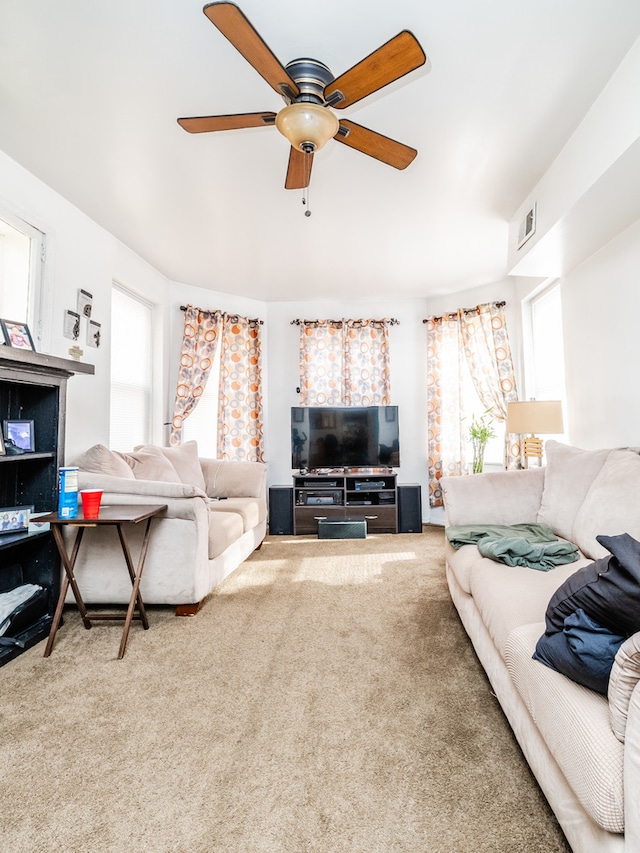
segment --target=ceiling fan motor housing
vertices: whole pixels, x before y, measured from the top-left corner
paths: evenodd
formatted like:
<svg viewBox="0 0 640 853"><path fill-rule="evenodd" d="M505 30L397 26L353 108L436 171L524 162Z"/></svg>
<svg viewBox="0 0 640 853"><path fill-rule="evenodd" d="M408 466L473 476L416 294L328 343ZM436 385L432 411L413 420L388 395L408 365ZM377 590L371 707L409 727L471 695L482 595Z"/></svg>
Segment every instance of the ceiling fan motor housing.
<svg viewBox="0 0 640 853"><path fill-rule="evenodd" d="M288 105L279 112L275 119L276 127L291 143L296 148L306 154L312 154L321 147L338 132L339 123L332 111L325 106L324 88L335 79L329 68L319 61L308 58L300 58L288 63L285 69L298 88L300 93L293 99L283 86L283 93Z"/></svg>
<svg viewBox="0 0 640 853"><path fill-rule="evenodd" d="M288 73L298 86L300 93L295 99L296 102L308 102L320 104L324 104L324 89L335 79L329 68L318 60L307 58L298 58L288 63L285 68Z"/></svg>

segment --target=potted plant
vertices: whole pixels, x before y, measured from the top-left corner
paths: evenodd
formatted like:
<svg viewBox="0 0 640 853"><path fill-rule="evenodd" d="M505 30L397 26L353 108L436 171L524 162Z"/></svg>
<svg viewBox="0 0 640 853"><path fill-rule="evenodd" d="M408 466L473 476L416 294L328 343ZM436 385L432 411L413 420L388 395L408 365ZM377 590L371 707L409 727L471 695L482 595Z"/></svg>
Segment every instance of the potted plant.
<svg viewBox="0 0 640 853"><path fill-rule="evenodd" d="M472 469L473 473L481 473L483 469L484 454L487 442L496 435L493 425L493 419L491 415L492 408L488 408L477 420L473 414L472 419L469 429L469 437L472 443L473 449L473 464Z"/></svg>

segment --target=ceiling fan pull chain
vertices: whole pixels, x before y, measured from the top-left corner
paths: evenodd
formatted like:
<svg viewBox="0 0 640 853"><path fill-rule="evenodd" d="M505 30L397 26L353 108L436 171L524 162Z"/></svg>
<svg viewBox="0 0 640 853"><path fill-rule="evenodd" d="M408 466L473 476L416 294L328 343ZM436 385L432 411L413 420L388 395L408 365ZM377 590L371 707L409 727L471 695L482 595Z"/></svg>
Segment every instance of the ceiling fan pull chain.
<svg viewBox="0 0 640 853"><path fill-rule="evenodd" d="M308 185L303 191L302 204L306 206L306 209L304 214L307 218L311 216L310 203L310 185Z"/></svg>

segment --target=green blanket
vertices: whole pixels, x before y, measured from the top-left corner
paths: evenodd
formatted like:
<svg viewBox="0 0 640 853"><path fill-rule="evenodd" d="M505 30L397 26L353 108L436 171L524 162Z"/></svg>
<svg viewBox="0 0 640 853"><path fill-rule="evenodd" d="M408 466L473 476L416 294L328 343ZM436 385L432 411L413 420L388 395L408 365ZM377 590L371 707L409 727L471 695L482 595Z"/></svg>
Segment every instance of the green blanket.
<svg viewBox="0 0 640 853"><path fill-rule="evenodd" d="M548 525L539 523L526 523L511 525L486 524L474 525L453 525L446 529L447 538L454 548L459 548L466 544L476 544L482 555L496 561L512 566L524 566L543 571L547 571L559 565L576 561L579 556L578 548L572 543L559 540Z"/></svg>

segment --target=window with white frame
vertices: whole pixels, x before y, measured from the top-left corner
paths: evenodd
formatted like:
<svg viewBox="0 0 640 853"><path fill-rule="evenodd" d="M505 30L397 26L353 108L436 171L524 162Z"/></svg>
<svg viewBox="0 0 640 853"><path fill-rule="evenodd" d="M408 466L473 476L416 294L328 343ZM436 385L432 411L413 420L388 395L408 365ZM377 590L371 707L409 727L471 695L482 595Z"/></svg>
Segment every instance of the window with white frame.
<svg viewBox="0 0 640 853"><path fill-rule="evenodd" d="M524 340L526 357L525 384L528 398L539 400L558 400L562 401L565 433L567 429L563 327L561 289L558 281L536 293L525 303L525 316L529 316L529 322L525 324ZM561 438L561 436L545 436L545 440L549 438Z"/></svg>
<svg viewBox="0 0 640 853"><path fill-rule="evenodd" d="M115 450L129 451L137 445L152 443L152 409L153 387L152 355L153 349L153 305L115 283L112 288L111 327L110 437L110 447Z"/></svg>
<svg viewBox="0 0 640 853"><path fill-rule="evenodd" d="M0 210L0 317L26 323L29 328L37 350L42 340L42 327L41 306L45 237L43 233L23 220L5 211Z"/></svg>

